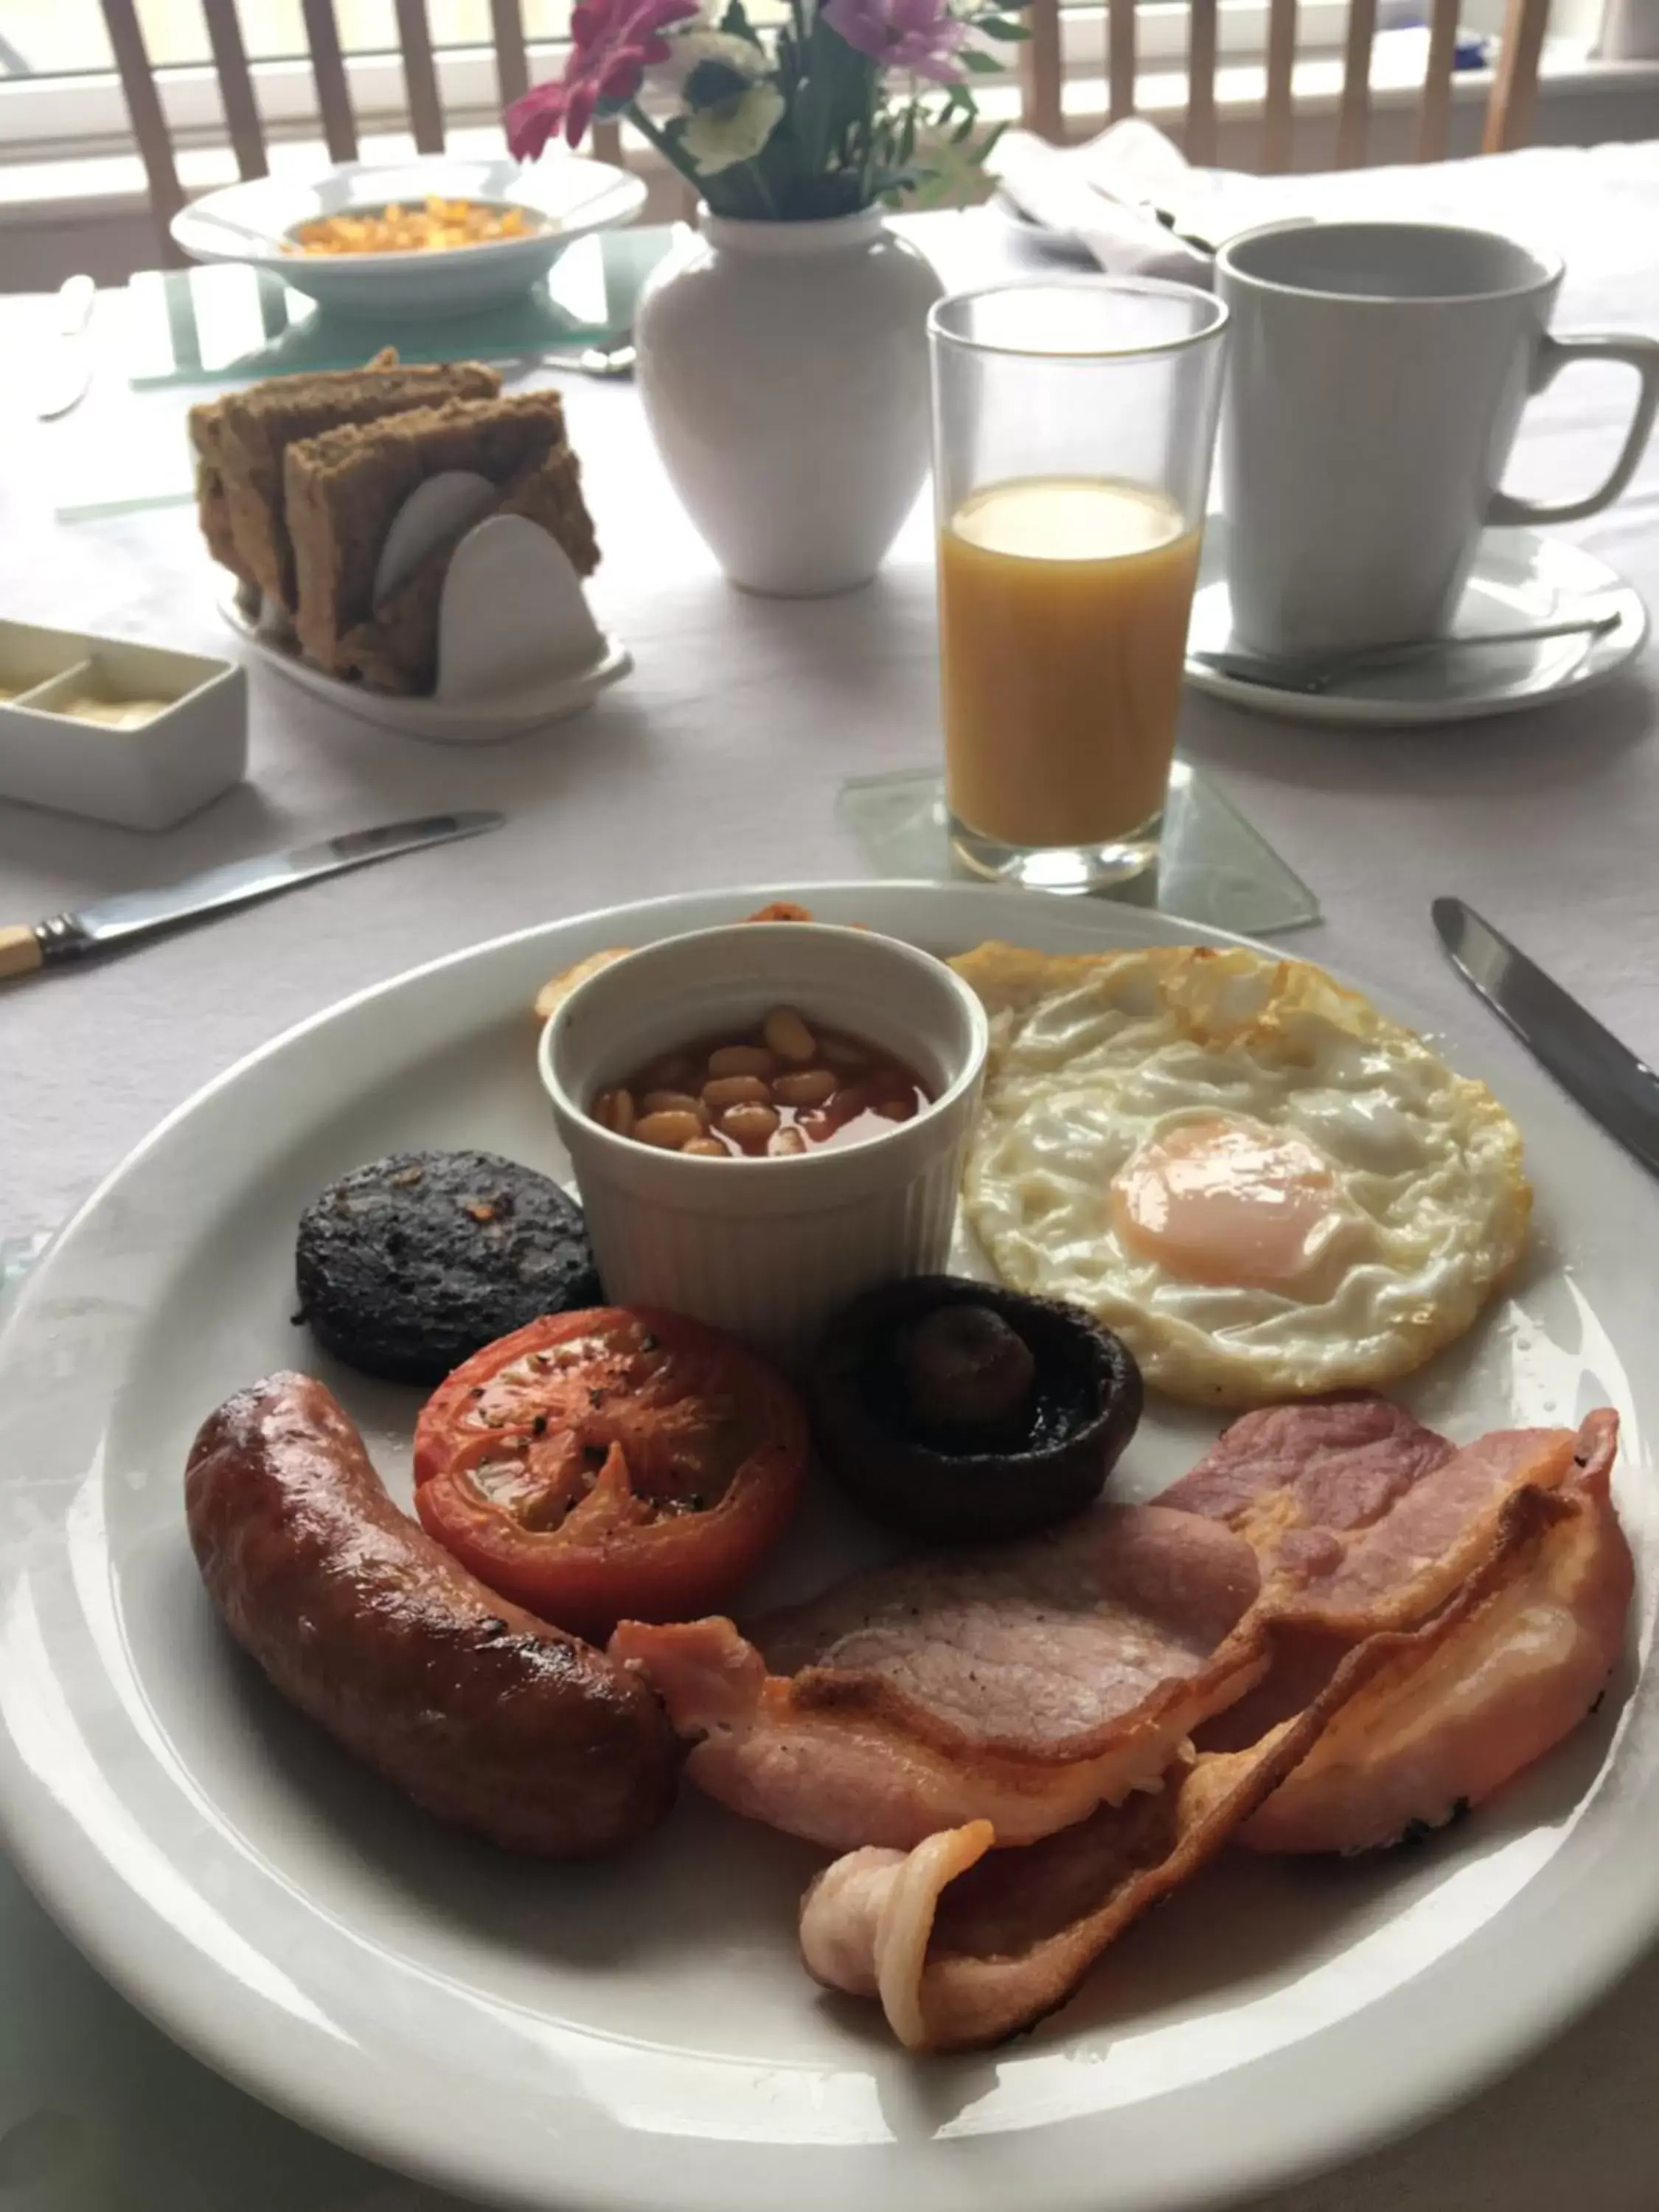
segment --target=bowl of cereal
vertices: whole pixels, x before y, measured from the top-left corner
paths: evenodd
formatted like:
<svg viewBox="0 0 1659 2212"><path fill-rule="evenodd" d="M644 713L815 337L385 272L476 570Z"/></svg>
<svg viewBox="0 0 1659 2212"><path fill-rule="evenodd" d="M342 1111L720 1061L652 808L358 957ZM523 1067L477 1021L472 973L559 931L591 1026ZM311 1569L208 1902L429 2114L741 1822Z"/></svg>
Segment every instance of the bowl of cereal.
<svg viewBox="0 0 1659 2212"><path fill-rule="evenodd" d="M747 922L664 940L609 963L577 986L546 1023L538 1066L579 1186L605 1292L612 1302L662 1306L714 1324L785 1358L809 1352L829 1316L863 1290L945 1266L951 1237L963 1152L980 1098L988 1042L987 1019L977 996L944 963L915 947L869 932L813 924Z"/></svg>
<svg viewBox="0 0 1659 2212"><path fill-rule="evenodd" d="M632 222L647 197L641 180L609 164L568 154L525 167L507 158L469 160L444 155L343 165L310 182L273 175L206 194L181 210L170 225L173 240L199 262L240 262L267 269L333 313L451 315L492 307L530 290L575 238Z"/></svg>

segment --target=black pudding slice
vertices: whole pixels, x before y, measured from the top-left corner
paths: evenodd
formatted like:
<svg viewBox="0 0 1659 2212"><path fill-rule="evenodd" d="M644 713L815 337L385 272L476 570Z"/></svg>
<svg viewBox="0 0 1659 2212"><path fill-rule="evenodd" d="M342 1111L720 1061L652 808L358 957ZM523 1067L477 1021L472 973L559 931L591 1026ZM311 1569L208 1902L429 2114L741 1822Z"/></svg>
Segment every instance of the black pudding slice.
<svg viewBox="0 0 1659 2212"><path fill-rule="evenodd" d="M403 1382L435 1383L478 1348L540 1316L598 1304L601 1295L580 1207L558 1184L542 1174L501 1157L472 1151L396 1154L353 1170L319 1193L300 1218L295 1270L302 1318L327 1350L362 1373Z"/></svg>

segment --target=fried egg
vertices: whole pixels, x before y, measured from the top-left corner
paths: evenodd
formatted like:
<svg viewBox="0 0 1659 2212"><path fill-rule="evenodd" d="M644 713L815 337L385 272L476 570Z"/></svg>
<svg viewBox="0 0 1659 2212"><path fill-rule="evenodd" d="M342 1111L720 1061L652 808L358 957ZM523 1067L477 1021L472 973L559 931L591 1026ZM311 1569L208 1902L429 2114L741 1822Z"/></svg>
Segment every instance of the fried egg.
<svg viewBox="0 0 1659 2212"><path fill-rule="evenodd" d="M1075 1301L1121 1335L1153 1386L1192 1402L1231 1407L1398 1379L1463 1333L1521 1254L1531 1203L1518 1129L1483 1084L1455 1075L1425 1042L1314 966L1231 949L1163 947L1057 957L990 943L952 963L988 1007L992 1036L983 1108L970 1144L963 1192L967 1216L999 1274L1017 1290Z"/></svg>

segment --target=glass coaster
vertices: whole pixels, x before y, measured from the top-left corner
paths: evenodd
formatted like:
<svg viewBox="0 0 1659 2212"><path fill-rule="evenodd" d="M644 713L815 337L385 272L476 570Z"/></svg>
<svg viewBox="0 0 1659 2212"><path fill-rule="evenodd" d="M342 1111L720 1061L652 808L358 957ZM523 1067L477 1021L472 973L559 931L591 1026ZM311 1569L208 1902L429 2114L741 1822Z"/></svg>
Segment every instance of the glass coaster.
<svg viewBox="0 0 1659 2212"><path fill-rule="evenodd" d="M1310 926L1322 918L1316 896L1201 771L1179 760L1172 771L1158 871L1103 896L1211 927L1249 935L1263 935ZM956 860L948 836L943 779L937 772L915 770L849 781L841 787L838 816L856 836L874 872L884 876L983 881Z"/></svg>
<svg viewBox="0 0 1659 2212"><path fill-rule="evenodd" d="M477 313L438 318L410 314L330 315L268 271L238 264L139 272L129 282L118 338L118 364L135 386L226 380L242 382L272 375L359 367L384 346L394 344L404 362L513 360L623 339L630 331L640 289L673 239L672 225L648 225L599 234L574 243L542 281L519 298Z"/></svg>
<svg viewBox="0 0 1659 2212"><path fill-rule="evenodd" d="M358 367L388 343L410 364L456 360L544 361L556 374L559 353L623 343L631 331L640 289L676 235L673 225L650 225L604 233L575 241L542 282L520 298L477 313L438 319L330 316L268 271L238 264L138 272L126 288L114 329L114 364L137 388L181 383L246 382L283 374ZM183 436L155 448L143 444L115 457L101 444L88 447L82 465L70 456L59 478L55 519L68 523L110 520L194 502L193 471Z"/></svg>

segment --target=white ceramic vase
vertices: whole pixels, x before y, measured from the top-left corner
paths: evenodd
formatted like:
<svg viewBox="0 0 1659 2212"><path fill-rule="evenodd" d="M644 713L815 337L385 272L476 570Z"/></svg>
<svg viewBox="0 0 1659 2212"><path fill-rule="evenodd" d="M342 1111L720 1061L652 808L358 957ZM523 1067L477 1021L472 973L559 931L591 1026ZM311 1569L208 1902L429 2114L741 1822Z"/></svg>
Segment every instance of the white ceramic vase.
<svg viewBox="0 0 1659 2212"><path fill-rule="evenodd" d="M703 215L696 239L659 266L645 288L635 323L640 386L655 441L675 489L731 580L750 591L788 596L828 595L861 585L874 574L922 484L929 455L927 312L944 290L931 265L872 209L839 219L799 222L744 221Z"/></svg>

